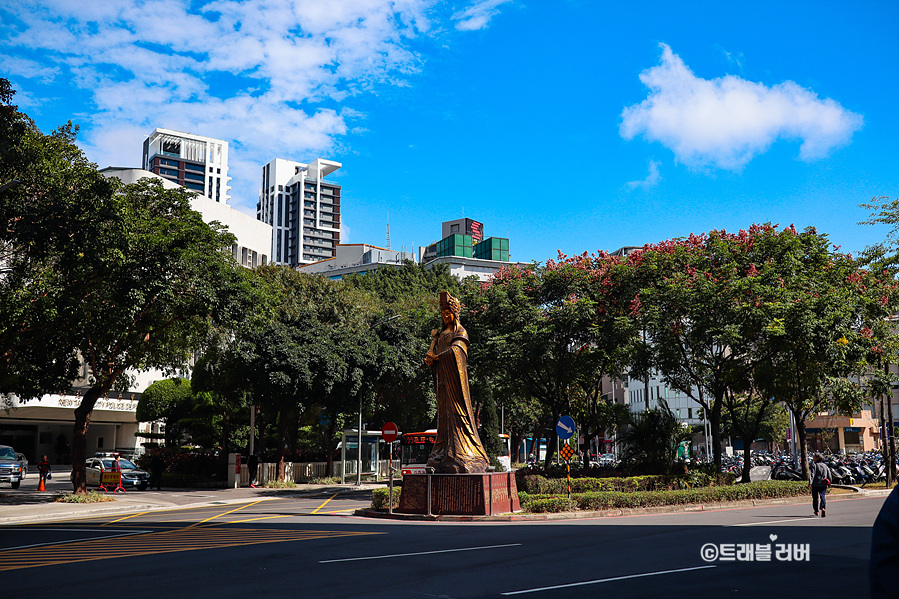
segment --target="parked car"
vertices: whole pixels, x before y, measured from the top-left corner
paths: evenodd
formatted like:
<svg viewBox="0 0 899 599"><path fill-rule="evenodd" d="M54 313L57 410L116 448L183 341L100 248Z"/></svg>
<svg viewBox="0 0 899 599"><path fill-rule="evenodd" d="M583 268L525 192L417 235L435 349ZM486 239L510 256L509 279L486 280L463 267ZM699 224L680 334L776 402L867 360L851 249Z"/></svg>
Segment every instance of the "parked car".
<svg viewBox="0 0 899 599"><path fill-rule="evenodd" d="M130 461L123 458L118 458L119 466L122 470L121 485L124 488L136 488L142 491L147 489L149 485L149 473L140 469ZM85 464L86 476L86 486L100 487L102 479L102 473L112 471L115 466L116 458L112 457L95 457L87 459Z"/></svg>
<svg viewBox="0 0 899 599"><path fill-rule="evenodd" d="M27 475L28 467L29 462L26 456L22 453L16 451L16 455L23 468L23 475L22 473L23 479Z"/></svg>
<svg viewBox="0 0 899 599"><path fill-rule="evenodd" d="M606 453L599 456L598 463L601 466L616 466L618 462L613 453Z"/></svg>
<svg viewBox="0 0 899 599"><path fill-rule="evenodd" d="M24 479L26 466L21 462L13 448L9 446L0 445L0 483L6 482L10 484L13 489L18 489L23 479Z"/></svg>

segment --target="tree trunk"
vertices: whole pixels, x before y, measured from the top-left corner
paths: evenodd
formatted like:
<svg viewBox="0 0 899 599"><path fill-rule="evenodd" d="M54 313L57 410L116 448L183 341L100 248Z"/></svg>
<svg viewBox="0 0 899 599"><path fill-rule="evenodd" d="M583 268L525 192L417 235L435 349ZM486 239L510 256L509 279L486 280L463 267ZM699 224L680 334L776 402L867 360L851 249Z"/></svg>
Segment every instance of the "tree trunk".
<svg viewBox="0 0 899 599"><path fill-rule="evenodd" d="M713 408L709 416L709 421L712 439L712 448L716 473L721 474L722 462L721 433L720 429L722 402L721 397L714 400Z"/></svg>
<svg viewBox="0 0 899 599"><path fill-rule="evenodd" d="M754 435L749 436L747 435L742 436L744 446L743 453L743 468L741 480L741 483L747 483L751 482L750 475L750 471L752 467L751 450L751 445L754 439Z"/></svg>
<svg viewBox="0 0 899 599"><path fill-rule="evenodd" d="M331 418L327 430L327 436L324 445L327 449L327 468L326 477L332 476L333 471L334 451L331 445L333 441L336 425L335 418Z"/></svg>
<svg viewBox="0 0 899 599"><path fill-rule="evenodd" d="M881 395L880 401L879 418L881 434L881 440L880 438L882 453L886 466L885 473L887 489L891 487L892 474L892 470L889 466L890 447L889 444L890 435L885 415L885 403L887 400L888 395Z"/></svg>
<svg viewBox="0 0 899 599"><path fill-rule="evenodd" d="M794 413L794 417L798 440L799 442L799 459L802 470L802 475L805 480L809 480L808 448L807 445L807 435L803 417Z"/></svg>
<svg viewBox="0 0 899 599"><path fill-rule="evenodd" d="M887 403L887 431L889 442L889 466L888 471L892 478L891 485L895 483L897 479L897 450L894 432L895 432L893 416L892 401L892 397L890 396Z"/></svg>
<svg viewBox="0 0 899 599"><path fill-rule="evenodd" d="M75 411L75 421L73 429L72 452L72 471L73 493L86 494L86 474L85 465L87 456L86 437L90 422L93 408L100 397L109 391L110 386L104 387L91 387L85 394L80 404Z"/></svg>

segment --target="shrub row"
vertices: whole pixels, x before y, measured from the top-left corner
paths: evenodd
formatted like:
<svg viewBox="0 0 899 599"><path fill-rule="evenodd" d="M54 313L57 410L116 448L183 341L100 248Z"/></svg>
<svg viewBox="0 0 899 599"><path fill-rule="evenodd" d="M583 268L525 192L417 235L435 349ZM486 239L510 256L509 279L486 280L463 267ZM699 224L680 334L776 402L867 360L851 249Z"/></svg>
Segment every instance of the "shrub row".
<svg viewBox="0 0 899 599"><path fill-rule="evenodd" d="M701 488L719 485L731 485L734 481L734 474L725 473L718 477L696 471L681 476L667 475L651 475L624 477L594 478L571 478L571 493L604 492L638 492ZM518 490L534 494L567 494L568 478L548 478L540 475L522 474L517 477Z"/></svg>
<svg viewBox="0 0 899 599"><path fill-rule="evenodd" d="M573 508L586 511L620 508L638 508L672 505L789 497L802 495L808 492L807 482L802 481L760 481L747 484L711 487L694 489L626 492L614 491L597 491L573 494L570 508L568 498L554 495L541 494L519 493L522 509L534 513L552 513L569 510Z"/></svg>

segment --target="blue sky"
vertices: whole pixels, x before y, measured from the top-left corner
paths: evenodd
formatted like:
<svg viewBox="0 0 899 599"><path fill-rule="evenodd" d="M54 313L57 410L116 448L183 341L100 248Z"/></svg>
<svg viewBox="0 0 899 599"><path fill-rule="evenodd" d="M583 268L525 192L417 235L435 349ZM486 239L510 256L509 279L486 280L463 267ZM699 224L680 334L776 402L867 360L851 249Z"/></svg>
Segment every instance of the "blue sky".
<svg viewBox="0 0 899 599"><path fill-rule="evenodd" d="M868 215L858 204L879 196L899 196L899 2L597 2L586 0L437 0L229 1L131 0L96 2L22 0L0 8L0 75L13 81L17 103L46 132L69 119L81 125L81 146L98 166L139 166L141 142L157 126L229 140L233 206L255 215L260 167L275 157L307 162L319 156L344 163L331 178L341 182L345 242L385 245L388 217L393 250L436 242L442 221L466 216L485 222L485 235L509 237L512 259L526 261L652 242L722 228L733 231L758 222L817 227L845 250L856 252L886 236L885 228L856 225Z"/></svg>

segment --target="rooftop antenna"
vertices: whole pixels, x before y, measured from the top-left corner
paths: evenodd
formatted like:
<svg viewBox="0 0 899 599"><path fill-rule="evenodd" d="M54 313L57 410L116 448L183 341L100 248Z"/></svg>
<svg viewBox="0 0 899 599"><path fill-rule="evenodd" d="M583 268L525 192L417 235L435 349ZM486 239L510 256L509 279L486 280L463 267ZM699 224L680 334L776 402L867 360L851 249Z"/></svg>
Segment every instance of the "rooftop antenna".
<svg viewBox="0 0 899 599"><path fill-rule="evenodd" d="M391 248L390 234L389 225L389 209L387 212L387 218L386 239L386 245L388 250L392 249Z"/></svg>

